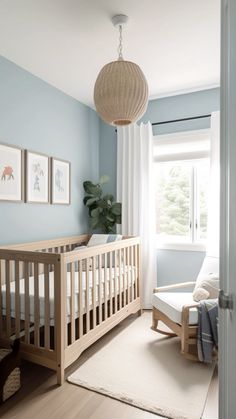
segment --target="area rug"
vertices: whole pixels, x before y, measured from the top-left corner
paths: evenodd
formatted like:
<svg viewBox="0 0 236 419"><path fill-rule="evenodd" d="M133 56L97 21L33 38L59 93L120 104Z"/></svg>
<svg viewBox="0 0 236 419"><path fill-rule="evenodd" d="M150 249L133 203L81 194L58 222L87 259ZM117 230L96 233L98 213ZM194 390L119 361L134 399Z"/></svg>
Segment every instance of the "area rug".
<svg viewBox="0 0 236 419"><path fill-rule="evenodd" d="M171 339L150 330L151 320L151 313L145 313L140 317L128 323L127 328L121 325L99 341L93 348L92 355L68 378L69 382L86 388L156 414L173 419L197 419L201 418L214 368L214 365L207 365L186 360L180 355L180 343L178 338Z"/></svg>

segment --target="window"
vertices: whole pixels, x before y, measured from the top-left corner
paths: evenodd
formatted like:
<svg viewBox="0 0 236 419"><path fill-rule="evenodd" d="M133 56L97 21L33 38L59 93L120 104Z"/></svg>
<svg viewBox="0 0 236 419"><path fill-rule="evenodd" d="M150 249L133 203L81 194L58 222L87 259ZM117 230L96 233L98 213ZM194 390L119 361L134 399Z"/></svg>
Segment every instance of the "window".
<svg viewBox="0 0 236 419"><path fill-rule="evenodd" d="M174 134L163 136L157 136L154 140L155 193L156 211L156 230L159 247L176 248L184 248L189 249L194 247L203 250L207 232L207 214L209 171L209 159L210 141L209 132L205 130L180 134Z"/></svg>

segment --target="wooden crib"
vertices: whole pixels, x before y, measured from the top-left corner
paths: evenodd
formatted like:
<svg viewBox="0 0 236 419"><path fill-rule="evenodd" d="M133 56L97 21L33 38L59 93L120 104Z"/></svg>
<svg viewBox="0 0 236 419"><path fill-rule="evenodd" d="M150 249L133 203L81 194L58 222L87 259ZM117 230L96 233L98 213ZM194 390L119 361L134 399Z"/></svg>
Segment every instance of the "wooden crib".
<svg viewBox="0 0 236 419"><path fill-rule="evenodd" d="M140 239L136 237L127 237L122 240L97 246L72 250L76 247L87 243L90 238L89 234L71 237L9 246L0 249L0 342L6 343L20 337L21 342L21 356L26 359L57 371L57 384L63 384L65 369L76 360L84 350L121 321L132 313L141 312L140 293Z"/></svg>

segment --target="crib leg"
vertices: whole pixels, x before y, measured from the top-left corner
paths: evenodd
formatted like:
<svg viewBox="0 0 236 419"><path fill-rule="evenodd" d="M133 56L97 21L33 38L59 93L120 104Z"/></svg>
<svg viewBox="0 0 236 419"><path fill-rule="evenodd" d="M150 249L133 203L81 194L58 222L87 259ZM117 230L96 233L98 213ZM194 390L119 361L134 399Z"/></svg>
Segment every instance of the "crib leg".
<svg viewBox="0 0 236 419"><path fill-rule="evenodd" d="M139 317L143 314L143 310L141 309L139 310L138 311L138 317Z"/></svg>
<svg viewBox="0 0 236 419"><path fill-rule="evenodd" d="M64 369L59 366L57 369L57 384L61 386L62 385L63 385L65 377Z"/></svg>

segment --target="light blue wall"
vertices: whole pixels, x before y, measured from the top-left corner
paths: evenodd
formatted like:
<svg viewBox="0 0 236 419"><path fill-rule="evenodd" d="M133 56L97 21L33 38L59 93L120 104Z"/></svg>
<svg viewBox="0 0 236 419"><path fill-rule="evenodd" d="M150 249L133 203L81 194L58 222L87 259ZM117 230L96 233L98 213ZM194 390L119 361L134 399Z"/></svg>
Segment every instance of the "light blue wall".
<svg viewBox="0 0 236 419"><path fill-rule="evenodd" d="M158 286L164 286L162 285L172 284L180 282L193 281L196 279L205 256L205 252L188 251L168 250L157 250L157 272ZM183 292L183 289L179 290Z"/></svg>
<svg viewBox="0 0 236 419"><path fill-rule="evenodd" d="M99 169L100 175L106 174L109 175L110 179L108 184L104 185L104 191L107 193L113 193L116 197L116 184L117 162L116 134L115 129L114 128L100 120L100 136L99 159Z"/></svg>
<svg viewBox="0 0 236 419"><path fill-rule="evenodd" d="M220 89L217 88L208 90L170 97L162 98L150 101L146 113L142 119L143 122L151 121L151 123L168 120L177 119L201 115L205 114L209 114L214 111L219 110L220 106ZM176 283L174 282L194 280L201 266L204 256L204 252L187 252L168 250L157 250L157 265L158 285L164 285L168 283ZM114 128L100 121L100 144L99 155L100 161L99 168L100 174L108 174L110 177L110 182L107 188L112 193L116 194L116 134ZM210 126L210 119L204 119L165 125L153 128L154 135L159 134L207 128Z"/></svg>
<svg viewBox="0 0 236 419"><path fill-rule="evenodd" d="M151 121L152 123L162 121L185 118L195 116L210 114L214 111L219 110L220 106L220 88L216 88L177 96L163 98L150 101L146 113L142 119L143 122ZM199 120L185 121L153 127L154 135L174 132L208 128L210 125L210 119L201 119Z"/></svg>
<svg viewBox="0 0 236 419"><path fill-rule="evenodd" d="M87 179L97 180L99 173L99 119L94 111L68 96L31 74L0 56L0 142L11 144L71 161L72 181L71 206L0 202L0 244L23 242L83 233L87 231L87 214L82 202L83 194L82 182Z"/></svg>

